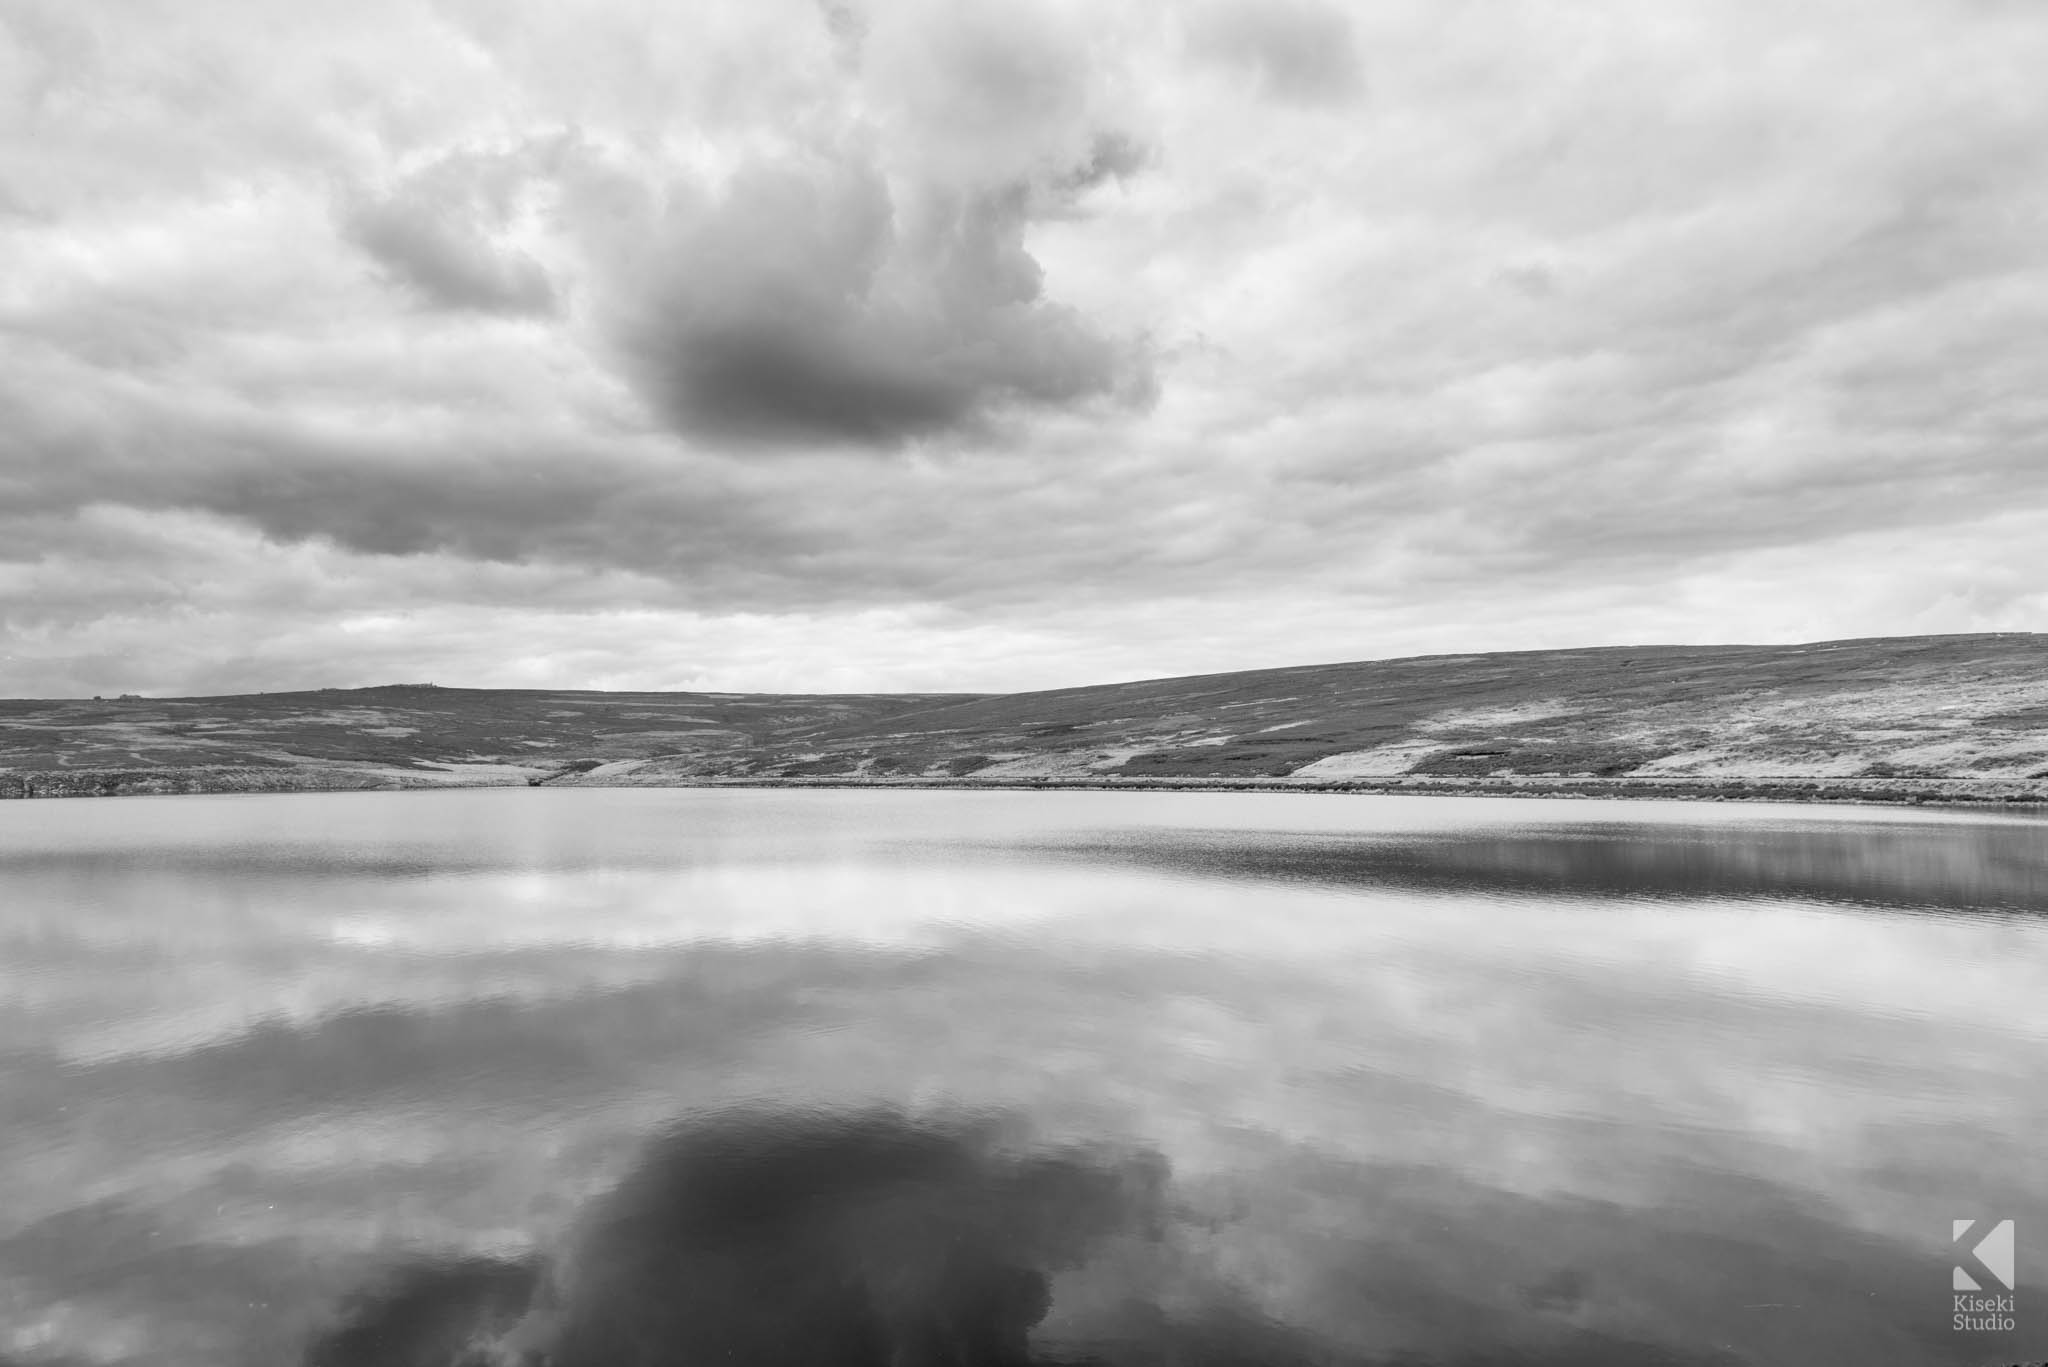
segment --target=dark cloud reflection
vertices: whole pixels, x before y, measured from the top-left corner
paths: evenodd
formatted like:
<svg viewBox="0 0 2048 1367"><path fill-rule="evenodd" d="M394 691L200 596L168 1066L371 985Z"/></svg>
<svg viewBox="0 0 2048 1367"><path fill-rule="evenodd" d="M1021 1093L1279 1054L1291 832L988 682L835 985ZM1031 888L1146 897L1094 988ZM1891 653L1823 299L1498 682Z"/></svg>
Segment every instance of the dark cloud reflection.
<svg viewBox="0 0 2048 1367"><path fill-rule="evenodd" d="M1142 1228L1161 1195L1165 1166L1153 1154L1016 1153L1000 1143L1000 1127L982 1121L915 1122L890 1113L749 1112L716 1117L660 1137L630 1174L592 1209L566 1255L549 1266L471 1261L402 1269L352 1302L305 1354L306 1367L519 1363L569 1367L657 1367L708 1362L905 1367L946 1364L1024 1367L1034 1361L1027 1337L1051 1306L1050 1275L1077 1263L1113 1232Z"/></svg>
<svg viewBox="0 0 2048 1367"><path fill-rule="evenodd" d="M305 1367L447 1367L462 1363L487 1363L494 1357L488 1345L512 1331L523 1317L539 1282L538 1264L477 1258L438 1263L426 1262L394 1269L381 1284L361 1292L344 1308L341 1324L325 1333L305 1354Z"/></svg>
<svg viewBox="0 0 2048 1367"><path fill-rule="evenodd" d="M763 1367L1357 1367L1373 1363L1715 1363L1731 1358L1565 1325L1521 1340L1511 1357L1471 1343L1434 1356L1387 1359L1276 1317L1227 1281L1174 1258L1172 1224L1186 1215L1162 1157L1150 1149L1039 1149L1018 1145L1006 1119L913 1120L889 1111L835 1113L798 1110L736 1112L685 1126L655 1140L634 1170L591 1208L563 1254L550 1262L467 1259L399 1266L349 1300L303 1354L301 1367L671 1367L714 1362ZM1383 1257L1375 1262L1397 1285L1359 1285L1373 1212L1360 1206L1372 1184L1347 1167L1341 1190L1311 1193L1357 1226L1343 1236L1350 1253L1306 1274L1316 1295L1364 1314L1394 1295L1408 1298L1408 1312L1468 1323L1481 1304L1437 1288L1409 1287ZM1062 1289L1072 1288L1084 1308L1061 1314ZM1402 1220L1398 1192L1385 1218Z"/></svg>

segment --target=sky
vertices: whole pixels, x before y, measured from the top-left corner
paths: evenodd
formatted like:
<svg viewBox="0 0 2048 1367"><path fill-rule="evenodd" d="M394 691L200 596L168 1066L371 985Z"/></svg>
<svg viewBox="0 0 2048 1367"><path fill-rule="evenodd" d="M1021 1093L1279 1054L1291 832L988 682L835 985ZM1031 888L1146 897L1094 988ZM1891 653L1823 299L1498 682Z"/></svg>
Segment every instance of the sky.
<svg viewBox="0 0 2048 1367"><path fill-rule="evenodd" d="M1266 666L1479 650L2048 629L2048 6L2023 0L691 0L92 0L0 0L0 695L185 694L378 684L810 691L1004 691Z"/></svg>

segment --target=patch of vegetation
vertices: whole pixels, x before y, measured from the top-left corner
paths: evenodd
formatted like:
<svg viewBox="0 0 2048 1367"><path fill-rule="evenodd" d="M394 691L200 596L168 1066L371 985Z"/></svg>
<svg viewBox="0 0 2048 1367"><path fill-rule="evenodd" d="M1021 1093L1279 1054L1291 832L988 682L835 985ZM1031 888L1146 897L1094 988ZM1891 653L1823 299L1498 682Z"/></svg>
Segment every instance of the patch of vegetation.
<svg viewBox="0 0 2048 1367"><path fill-rule="evenodd" d="M1566 742L1552 743L1512 742L1461 747L1434 755L1417 763L1410 772L1419 775L1466 775L1504 770L1514 775L1618 777L1632 772L1666 752L1623 749L1605 745Z"/></svg>
<svg viewBox="0 0 2048 1367"><path fill-rule="evenodd" d="M527 780L529 786L542 786L549 782L571 776L589 772L602 766L606 761L593 758L583 758L558 765L547 773L532 777Z"/></svg>
<svg viewBox="0 0 2048 1367"><path fill-rule="evenodd" d="M1319 747L1310 753L1291 756L1279 755L1268 749L1233 745L1217 747L1190 747L1185 749L1153 751L1132 756L1107 773L1135 777L1218 776L1254 774L1283 777L1325 752Z"/></svg>
<svg viewBox="0 0 2048 1367"><path fill-rule="evenodd" d="M792 762L782 765L777 771L779 776L793 778L850 774L857 770L857 760L850 755L836 754L809 760Z"/></svg>

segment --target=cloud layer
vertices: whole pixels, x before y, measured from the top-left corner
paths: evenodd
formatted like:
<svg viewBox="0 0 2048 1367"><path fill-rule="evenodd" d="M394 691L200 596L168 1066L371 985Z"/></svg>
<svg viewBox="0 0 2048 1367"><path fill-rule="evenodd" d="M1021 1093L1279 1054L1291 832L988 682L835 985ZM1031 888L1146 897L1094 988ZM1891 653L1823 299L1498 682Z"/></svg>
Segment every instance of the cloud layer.
<svg viewBox="0 0 2048 1367"><path fill-rule="evenodd" d="M422 657L455 683L1002 688L1421 650L2041 627L2048 570L2048 268L2047 15L1981 0L1786 7L1745 0L1567 17L1544 5L1024 3L591 1L539 11L485 0L372 0L340 10L293 3L27 0L0 21L0 523L0 694L365 682ZM355 648L365 621L387 623L390 655Z"/></svg>

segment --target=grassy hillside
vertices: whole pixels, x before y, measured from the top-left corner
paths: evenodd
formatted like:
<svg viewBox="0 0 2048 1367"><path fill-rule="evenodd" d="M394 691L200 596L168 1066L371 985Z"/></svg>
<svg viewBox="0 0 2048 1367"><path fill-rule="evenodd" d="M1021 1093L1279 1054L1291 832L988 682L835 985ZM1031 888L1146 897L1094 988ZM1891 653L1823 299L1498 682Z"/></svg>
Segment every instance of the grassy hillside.
<svg viewBox="0 0 2048 1367"><path fill-rule="evenodd" d="M509 782L665 784L709 781L1046 783L1226 782L1387 787L1744 788L2048 796L2048 636L2012 634L1864 640L1774 647L1646 647L1435 657L1263 670L1009 695L732 695L473 690L407 686L218 698L0 702L0 792L34 793Z"/></svg>
<svg viewBox="0 0 2048 1367"><path fill-rule="evenodd" d="M694 772L744 771L763 750L830 727L861 727L898 711L960 701L962 695L754 695L459 689L423 684L214 697L0 701L0 795L108 788L117 791L189 791L548 782L624 760L661 761Z"/></svg>

